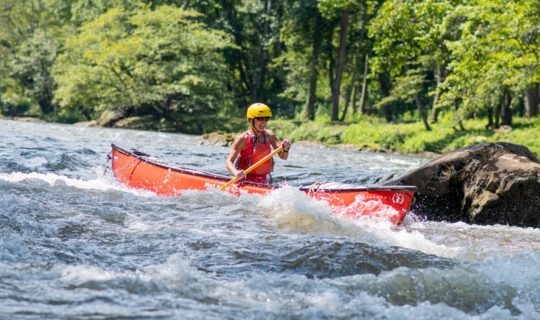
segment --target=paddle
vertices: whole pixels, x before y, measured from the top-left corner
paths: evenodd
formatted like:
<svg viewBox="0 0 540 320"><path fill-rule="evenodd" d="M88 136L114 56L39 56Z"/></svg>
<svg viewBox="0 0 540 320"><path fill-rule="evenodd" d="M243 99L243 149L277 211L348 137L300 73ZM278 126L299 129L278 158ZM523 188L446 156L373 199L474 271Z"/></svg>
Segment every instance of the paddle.
<svg viewBox="0 0 540 320"><path fill-rule="evenodd" d="M280 147L275 150L245 170L243 171L246 175L257 168L264 163L270 159L275 155L283 150L283 147ZM235 176L235 177L219 188L223 191L238 180L238 177Z"/></svg>

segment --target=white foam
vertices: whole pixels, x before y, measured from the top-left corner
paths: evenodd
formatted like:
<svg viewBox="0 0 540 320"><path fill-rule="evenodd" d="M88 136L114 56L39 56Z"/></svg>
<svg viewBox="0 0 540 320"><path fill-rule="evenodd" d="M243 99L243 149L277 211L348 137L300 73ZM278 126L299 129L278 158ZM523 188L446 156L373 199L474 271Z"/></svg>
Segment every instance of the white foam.
<svg viewBox="0 0 540 320"><path fill-rule="evenodd" d="M189 264L188 260L179 254L174 254L168 258L166 262L160 264L148 266L137 270L121 272L117 272L103 269L96 266L86 265L58 265L54 267L52 271L57 273L65 281L75 281L79 282L96 281L107 281L119 278L137 278L143 281L150 281L157 280L162 282L165 286L173 288L181 288L187 284L198 281L196 279L203 279L202 274Z"/></svg>
<svg viewBox="0 0 540 320"><path fill-rule="evenodd" d="M477 269L490 279L510 286L519 294L512 302L520 311L523 319L540 319L540 314L539 310L540 302L540 276L538 272L538 267L540 264L540 250L526 253L523 252L508 256L491 257L478 264Z"/></svg>
<svg viewBox="0 0 540 320"><path fill-rule="evenodd" d="M510 257L491 257L482 262L479 266L479 270L491 278L510 285L517 288L523 288L527 287L536 288L540 288L540 276L537 271L540 264L540 251L524 253L516 254ZM538 292L538 296L540 297L540 292Z"/></svg>
<svg viewBox="0 0 540 320"><path fill-rule="evenodd" d="M73 266L65 266L59 267L59 271L63 280L70 281L80 281L82 282L95 280L96 281L104 281L113 279L122 276L122 274L110 271L106 271L100 268L94 266L84 265L77 265Z"/></svg>
<svg viewBox="0 0 540 320"><path fill-rule="evenodd" d="M316 200L307 196L304 192L292 187L284 187L275 190L263 197L257 204L266 216L271 218L276 221L278 227L287 230L295 230L313 232L339 232L342 227L337 216L333 215L330 208L325 202Z"/></svg>
<svg viewBox="0 0 540 320"><path fill-rule="evenodd" d="M540 251L540 229L514 227L497 225L493 226L472 225L461 222L455 223L426 221L424 222L416 221L405 226L405 228L411 232L418 232L431 242L441 245L446 245L456 249L452 257L470 261L475 261L480 262L492 256L509 258L516 254L523 252Z"/></svg>
<svg viewBox="0 0 540 320"><path fill-rule="evenodd" d="M59 184L63 184L72 187L83 190L101 190L99 191L115 190L132 193L143 196L152 196L156 194L148 191L136 190L112 181L102 174L98 173L96 179L87 180L72 178L66 176L53 173L41 173L33 172L29 173L15 172L10 173L0 173L0 179L11 183L15 183L32 180L38 180L47 183L51 186L55 186ZM95 170L98 172L99 168Z"/></svg>
<svg viewBox="0 0 540 320"><path fill-rule="evenodd" d="M48 160L44 157L34 157L25 160L25 165L29 167L36 168L44 165L48 163Z"/></svg>
<svg viewBox="0 0 540 320"><path fill-rule="evenodd" d="M496 305L477 315L471 315L457 308L447 305L443 302L435 303L420 300L414 305L407 304L401 305L390 302L383 292L377 292L381 285L386 285L389 293L399 289L399 281L392 279L402 273L407 274L408 269L403 268L398 272L393 272L391 276L359 275L334 279L309 279L301 275L267 274L259 274L247 279L223 283L208 291L208 295L226 304L240 308L260 311L271 313L277 317L293 314L300 318L370 318L379 317L391 319L501 319L512 318L511 311ZM444 275L444 271L439 271L438 275ZM394 292L402 296L405 292ZM436 285L438 279L432 279ZM438 297L444 301L445 296ZM441 284L442 289L446 284Z"/></svg>
<svg viewBox="0 0 540 320"><path fill-rule="evenodd" d="M397 246L445 257L456 257L462 249L460 246L452 247L438 243L427 238L421 232L392 224L386 217L377 218L363 217L354 219L338 216L325 202L315 200L296 188L284 187L273 191L261 199L257 204L265 214L276 222L278 228L288 231L296 232L325 233L347 236L376 246Z"/></svg>
<svg viewBox="0 0 540 320"><path fill-rule="evenodd" d="M148 278L161 281L166 286L172 288L180 289L203 278L200 272L190 265L189 260L184 257L180 254L174 254L168 258L166 262L162 264L146 267L141 270L145 275Z"/></svg>
<svg viewBox="0 0 540 320"><path fill-rule="evenodd" d="M189 263L189 259L179 254L174 254L163 263L136 270L119 273L88 265L64 266L60 268L61 277L66 281L106 281L121 277L135 278L141 281L158 283L169 290L184 292L189 297L204 297L217 300L228 306L279 315L294 314L302 318L351 317L361 314L366 317L377 316L395 319L536 319L539 314L535 307L535 297L527 296L536 294L533 286L522 292L526 281L536 279L534 274L514 281L508 276L512 288L516 289L519 294L512 303L522 314L517 316L500 304L505 301L505 296L499 294L492 297L493 291L506 288L509 283L496 281L500 273L497 269L498 260L487 263L482 269L489 274L471 273L469 268L459 266L443 270L435 268L419 269L400 268L377 275L363 274L331 279L309 279L302 275L290 274L255 273L237 280L220 280L199 271ZM402 300L409 293L416 296L414 305L393 303L392 299ZM527 265L532 266L538 263L538 255L531 258L523 257ZM478 307L486 309L480 313L460 310L474 309ZM461 301L457 298L471 294L471 301ZM515 267L524 262L521 258L509 267ZM445 301L461 303L457 306L448 306Z"/></svg>

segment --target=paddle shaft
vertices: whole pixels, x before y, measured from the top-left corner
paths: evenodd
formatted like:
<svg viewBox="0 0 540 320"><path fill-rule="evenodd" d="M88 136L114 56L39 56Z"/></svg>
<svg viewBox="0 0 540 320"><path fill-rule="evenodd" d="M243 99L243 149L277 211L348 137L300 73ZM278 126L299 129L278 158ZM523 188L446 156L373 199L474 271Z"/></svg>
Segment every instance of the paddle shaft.
<svg viewBox="0 0 540 320"><path fill-rule="evenodd" d="M264 163L270 159L275 155L283 150L283 147L280 147L275 150L249 167L244 172L246 175L257 168ZM238 181L238 177L235 176L234 178L229 181L219 189L224 190L231 185L237 181Z"/></svg>

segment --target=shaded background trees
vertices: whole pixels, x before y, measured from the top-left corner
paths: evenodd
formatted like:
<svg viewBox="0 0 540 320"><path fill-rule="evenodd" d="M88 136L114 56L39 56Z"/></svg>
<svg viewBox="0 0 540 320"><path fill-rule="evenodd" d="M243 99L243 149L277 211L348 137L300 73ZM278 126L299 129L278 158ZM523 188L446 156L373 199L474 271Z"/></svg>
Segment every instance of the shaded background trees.
<svg viewBox="0 0 540 320"><path fill-rule="evenodd" d="M97 119L107 112L116 112L119 118L137 116L160 124L157 129L197 133L220 129L217 120L241 119L246 106L255 101L265 101L273 107L279 117L311 120L352 123L367 115L392 123L414 120L420 122L426 131L437 124L441 111L459 121L468 117L482 117L490 128L512 124L513 116L538 117L540 77L540 5L538 0L511 1L413 0L308 0L304 1L190 0L132 1L74 0L31 0L24 2L4 0L0 5L0 112L5 115L36 115L49 120L67 122Z"/></svg>

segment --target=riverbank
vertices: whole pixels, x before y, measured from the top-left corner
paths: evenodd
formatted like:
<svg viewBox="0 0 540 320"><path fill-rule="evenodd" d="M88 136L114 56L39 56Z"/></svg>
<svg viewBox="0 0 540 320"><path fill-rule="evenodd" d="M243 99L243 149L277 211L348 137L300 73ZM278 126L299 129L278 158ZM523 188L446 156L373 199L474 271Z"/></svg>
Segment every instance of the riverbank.
<svg viewBox="0 0 540 320"><path fill-rule="evenodd" d="M287 138L296 143L300 142L318 143L327 146L352 148L361 151L408 154L416 154L431 157L435 155L448 152L471 145L482 143L502 141L509 142L525 146L538 156L540 152L540 118L531 119L521 118L515 118L513 127L502 127L498 129L485 129L485 120L463 120L464 130L459 130L456 123L449 119L442 119L439 123L433 124L431 131L426 131L421 123L414 122L390 124L374 118L367 118L354 123L331 123L319 121L273 120L269 123L269 127L281 138ZM232 132L216 132L204 135L203 138L215 143L226 145L232 142L236 133Z"/></svg>
<svg viewBox="0 0 540 320"><path fill-rule="evenodd" d="M364 118L352 123L335 123L320 121L309 121L274 119L268 125L281 138L287 138L296 143L353 149L361 151L408 154L415 154L430 157L474 144L501 141L527 146L535 155L540 156L540 117L530 119L515 117L513 127L502 127L498 129L485 129L486 120L471 119L463 121L464 130L459 130L457 125L453 120L442 117L438 123L432 125L432 131L426 131L420 122L398 123L388 123L376 118ZM239 118L225 121L222 129L201 135L201 140L208 143L217 144L226 146L231 144L235 136L247 128L247 124ZM106 125L128 129L137 129L162 131L157 127L148 123L141 125L141 121L121 121L116 125ZM23 121L43 122L43 120L33 117L23 117L9 118L4 119ZM89 123L78 123L77 125L101 126L95 122Z"/></svg>

